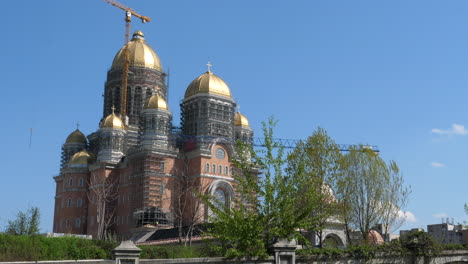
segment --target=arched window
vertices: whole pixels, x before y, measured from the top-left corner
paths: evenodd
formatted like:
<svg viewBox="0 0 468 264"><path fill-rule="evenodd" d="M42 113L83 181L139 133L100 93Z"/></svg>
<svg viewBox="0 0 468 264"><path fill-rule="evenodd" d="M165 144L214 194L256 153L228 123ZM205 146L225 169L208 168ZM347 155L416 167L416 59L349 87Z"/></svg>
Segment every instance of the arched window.
<svg viewBox="0 0 468 264"><path fill-rule="evenodd" d="M81 222L80 218L76 218L75 221L75 227L78 228L80 227L81 223Z"/></svg>
<svg viewBox="0 0 468 264"><path fill-rule="evenodd" d="M211 171L210 170L210 164L208 163L206 163L205 170L207 172Z"/></svg>
<svg viewBox="0 0 468 264"><path fill-rule="evenodd" d="M224 180L215 180L211 185L208 190L208 194L213 198L213 204L220 210L229 210L231 206L231 202L234 198L234 192L233 188L230 183ZM213 211L209 208L207 208L207 212L206 217L216 217Z"/></svg>
<svg viewBox="0 0 468 264"><path fill-rule="evenodd" d="M216 173L216 164L213 164L212 167L212 173Z"/></svg>
<svg viewBox="0 0 468 264"><path fill-rule="evenodd" d="M77 207L82 207L82 199L78 199L77 202Z"/></svg>
<svg viewBox="0 0 468 264"><path fill-rule="evenodd" d="M226 196L226 195L225 191L221 188L217 188L214 194L215 204L215 206L219 209L223 209L223 208L228 206L227 202L228 200Z"/></svg>
<svg viewBox="0 0 468 264"><path fill-rule="evenodd" d="M79 181L79 186L83 186L84 185L84 181L83 178L80 178Z"/></svg>
<svg viewBox="0 0 468 264"><path fill-rule="evenodd" d="M228 170L229 172L228 166L225 166L225 169L224 174L227 175L228 175Z"/></svg>
<svg viewBox="0 0 468 264"><path fill-rule="evenodd" d="M221 174L222 174L222 165L219 165L218 168L218 173Z"/></svg>
<svg viewBox="0 0 468 264"><path fill-rule="evenodd" d="M70 228L70 219L66 219L66 227L69 228Z"/></svg>
<svg viewBox="0 0 468 264"><path fill-rule="evenodd" d="M73 178L70 178L69 181L69 186L72 186L73 184Z"/></svg>

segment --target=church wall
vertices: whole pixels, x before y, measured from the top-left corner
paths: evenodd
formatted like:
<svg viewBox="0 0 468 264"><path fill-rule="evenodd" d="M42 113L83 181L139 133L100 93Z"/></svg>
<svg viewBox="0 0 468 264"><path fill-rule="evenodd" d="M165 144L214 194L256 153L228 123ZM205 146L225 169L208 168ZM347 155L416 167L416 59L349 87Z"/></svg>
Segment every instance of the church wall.
<svg viewBox="0 0 468 264"><path fill-rule="evenodd" d="M64 173L60 176L61 180L57 182L57 193L55 205L55 220L54 231L61 233L69 233L86 234L86 219L88 200L86 192L87 188L87 173Z"/></svg>

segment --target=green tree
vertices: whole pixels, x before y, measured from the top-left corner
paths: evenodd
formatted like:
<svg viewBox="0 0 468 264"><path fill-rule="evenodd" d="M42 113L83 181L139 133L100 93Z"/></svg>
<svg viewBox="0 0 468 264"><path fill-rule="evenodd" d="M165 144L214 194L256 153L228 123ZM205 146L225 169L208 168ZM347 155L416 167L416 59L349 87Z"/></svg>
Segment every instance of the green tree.
<svg viewBox="0 0 468 264"><path fill-rule="evenodd" d="M214 213L211 227L205 234L215 239L216 243L212 243L212 248L220 254L230 257L239 257L266 256L268 248L281 239L303 239L300 230L305 228L307 229L315 227L316 223L311 219L311 214L316 208L318 199L316 193L304 190L302 183L284 173L285 164L284 151L273 139L273 129L277 122L270 118L268 122L263 124L263 130L265 141L265 148L261 153L254 151L251 145L239 141L236 151L238 156L232 161L236 167L236 190L239 194L228 207L218 203L215 199L206 198L207 204Z"/></svg>
<svg viewBox="0 0 468 264"><path fill-rule="evenodd" d="M414 256L418 256L431 257L436 256L440 252L441 248L434 240L432 236L425 232L421 231L412 231L400 239L402 247L407 250Z"/></svg>
<svg viewBox="0 0 468 264"><path fill-rule="evenodd" d="M337 206L333 194L334 186L341 172L340 167L340 163L341 155L339 147L323 128L318 128L315 132L304 141L299 141L294 149L288 156L288 163L286 171L292 180L299 183L300 193L314 193L316 200L316 206L314 211L309 213L316 224L312 229L316 230L319 242L319 247L322 247L323 238L323 230L335 217L337 213Z"/></svg>
<svg viewBox="0 0 468 264"><path fill-rule="evenodd" d="M348 153L342 159L342 168L343 172L342 177L338 180L336 196L341 205L341 215L348 232L348 242L351 242L349 235L351 229L358 230L361 232L364 243L369 243L369 235L371 228L378 224L385 223L387 227L395 223L399 218L399 213L406 204L411 189L405 185L397 165L392 161L387 165L379 155L370 149L363 146L357 147L352 147Z"/></svg>
<svg viewBox="0 0 468 264"><path fill-rule="evenodd" d="M30 207L27 212L19 211L15 220L9 220L6 228L5 233L13 235L31 235L38 234L39 232L40 216L40 212L38 207Z"/></svg>

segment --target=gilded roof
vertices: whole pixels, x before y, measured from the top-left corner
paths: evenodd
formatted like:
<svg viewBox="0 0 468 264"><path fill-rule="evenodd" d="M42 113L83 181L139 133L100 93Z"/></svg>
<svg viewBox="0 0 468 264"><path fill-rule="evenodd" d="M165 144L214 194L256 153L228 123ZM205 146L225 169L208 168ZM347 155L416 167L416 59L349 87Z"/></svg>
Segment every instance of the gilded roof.
<svg viewBox="0 0 468 264"><path fill-rule="evenodd" d="M88 164L88 162L93 160L94 158L94 154L85 150L83 150L74 154L70 160L69 164L70 163L72 165L79 165Z"/></svg>
<svg viewBox="0 0 468 264"><path fill-rule="evenodd" d="M121 48L114 58L111 69L122 68L125 56L125 50L127 47L128 51L129 67L141 67L150 68L162 72L162 66L160 60L158 56L155 52L146 42L144 38L144 34L140 31L136 31L133 35L131 41Z"/></svg>
<svg viewBox="0 0 468 264"><path fill-rule="evenodd" d="M239 112L237 112L234 117L234 124L235 126L239 126L250 127L249 125L249 121L248 120L244 115Z"/></svg>
<svg viewBox="0 0 468 264"><path fill-rule="evenodd" d="M65 143L79 143L86 144L87 141L85 136L82 132L77 129L71 133L67 138Z"/></svg>
<svg viewBox="0 0 468 264"><path fill-rule="evenodd" d="M185 94L185 99L193 95L200 93L205 93L218 95L227 97L232 98L230 90L227 84L218 76L214 74L210 71L208 71L193 80L187 88Z"/></svg>
<svg viewBox="0 0 468 264"><path fill-rule="evenodd" d="M154 95L150 97L145 106L146 109L160 109L169 110L167 104L167 102L161 96L157 95Z"/></svg>
<svg viewBox="0 0 468 264"><path fill-rule="evenodd" d="M116 115L113 113L109 115L102 121L102 122L100 126L102 128L114 128L125 129L125 125L121 119Z"/></svg>

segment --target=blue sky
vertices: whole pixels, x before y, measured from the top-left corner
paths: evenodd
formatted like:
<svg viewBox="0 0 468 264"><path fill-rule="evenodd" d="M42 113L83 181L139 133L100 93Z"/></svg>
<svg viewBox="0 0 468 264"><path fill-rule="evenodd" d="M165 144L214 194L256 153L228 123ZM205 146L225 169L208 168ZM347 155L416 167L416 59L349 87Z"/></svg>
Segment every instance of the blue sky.
<svg viewBox="0 0 468 264"><path fill-rule="evenodd" d="M235 99L259 136L262 121L273 115L280 121L275 134L280 138L306 139L317 126L324 127L339 144L370 144L379 146L384 160L395 160L413 191L407 208L413 215L404 228L423 227L432 223L440 223L440 216L453 217L457 223L468 219L463 212L463 204L468 201L467 189L468 181L468 103L468 2L463 0L395 0L391 1L357 0L252 1L188 0L157 1L151 0L120 1L152 19L152 23L142 24L135 18L131 30L143 30L148 42L160 56L165 71L170 70L169 108L173 111L175 124L179 123L179 104L189 83L205 71L207 61L211 61L213 71L227 82ZM42 213L41 232L52 231L55 184L52 177L59 173L60 147L79 120L81 130L88 134L96 130L102 114L102 97L107 71L124 40L123 12L100 0L72 1L55 0L43 1L18 1L4 2L2 41L0 45L2 52L0 68L2 83L0 102L3 123L0 132L3 142L0 196L0 228L29 206L39 206ZM34 128L30 147L30 128Z"/></svg>

